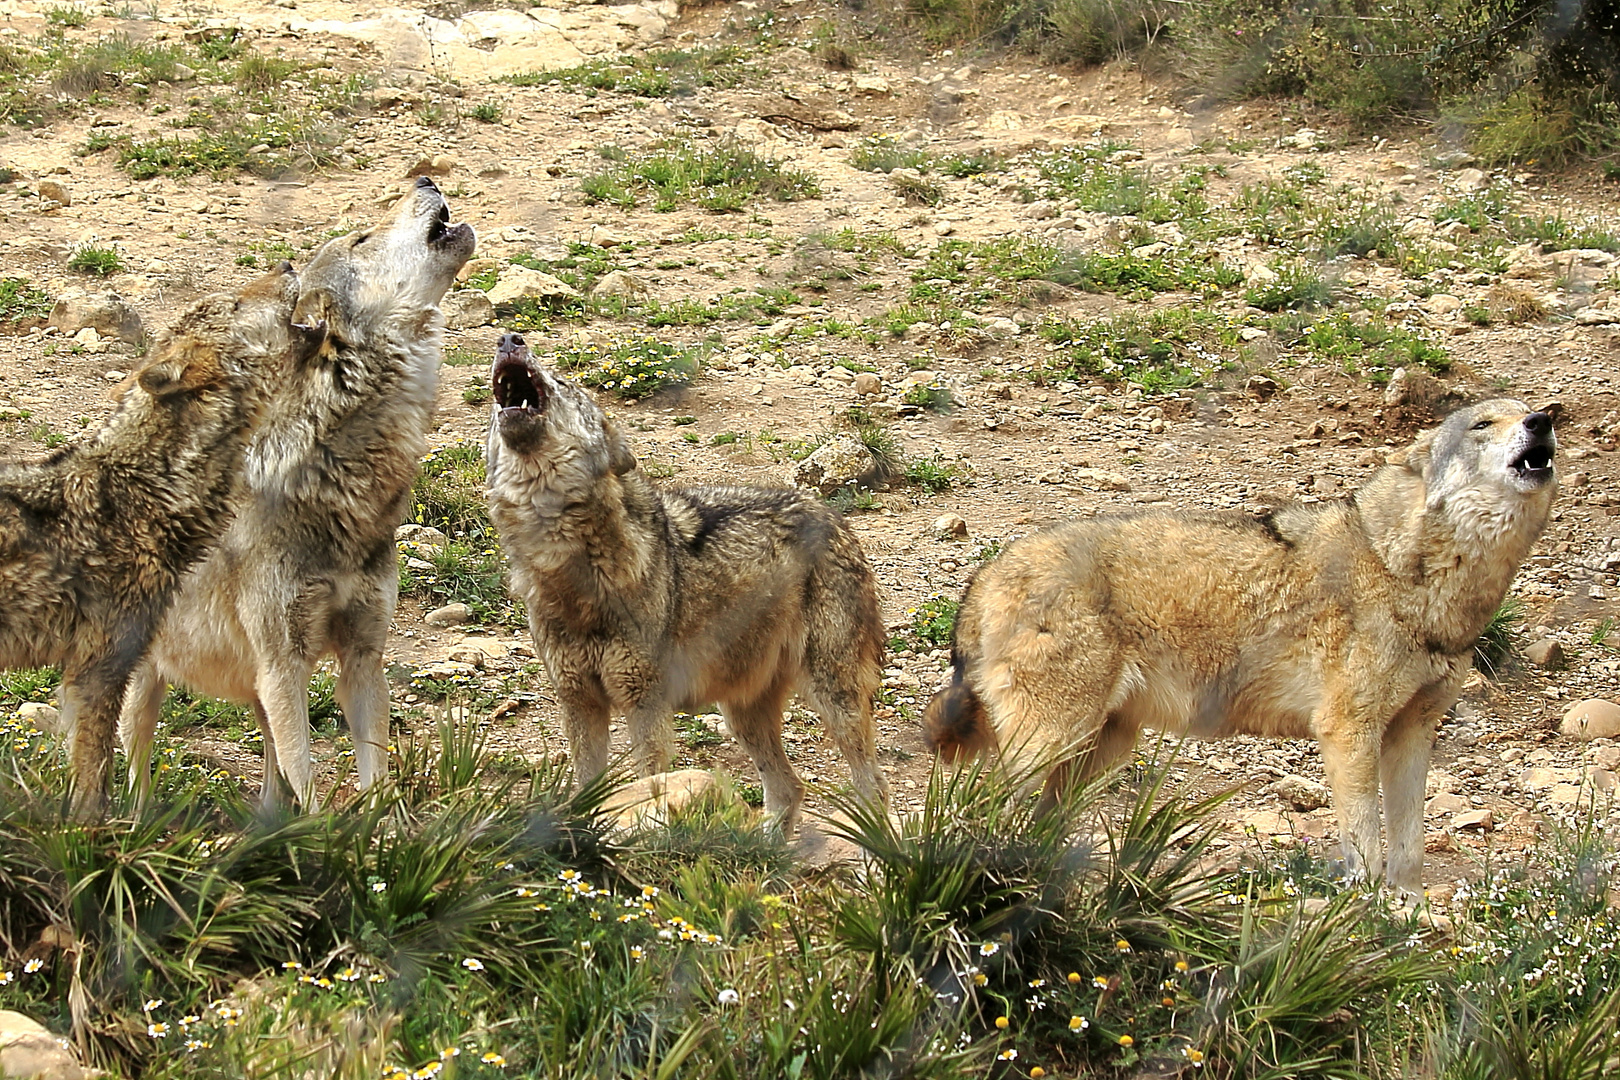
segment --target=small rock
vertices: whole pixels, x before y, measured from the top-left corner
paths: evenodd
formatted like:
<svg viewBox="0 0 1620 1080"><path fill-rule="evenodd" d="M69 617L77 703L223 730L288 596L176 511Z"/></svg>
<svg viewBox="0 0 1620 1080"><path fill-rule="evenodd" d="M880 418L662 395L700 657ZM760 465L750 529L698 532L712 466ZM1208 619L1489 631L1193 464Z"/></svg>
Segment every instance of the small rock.
<svg viewBox="0 0 1620 1080"><path fill-rule="evenodd" d="M1620 737L1620 705L1605 699L1586 699L1574 705L1564 714L1560 727L1560 733L1587 740Z"/></svg>
<svg viewBox="0 0 1620 1080"><path fill-rule="evenodd" d="M1261 402L1267 400L1276 394L1279 388L1275 380L1265 375L1257 374L1249 377L1245 384L1245 388L1250 395Z"/></svg>
<svg viewBox="0 0 1620 1080"><path fill-rule="evenodd" d="M1598 769L1607 770L1620 770L1620 746L1607 745L1595 748L1592 754L1593 763Z"/></svg>
<svg viewBox="0 0 1620 1080"><path fill-rule="evenodd" d="M856 93L869 96L886 96L892 93L892 88L888 80L881 76L873 75L856 76L851 83Z"/></svg>
<svg viewBox="0 0 1620 1080"><path fill-rule="evenodd" d="M1493 812L1488 808L1455 814L1452 819L1451 826L1458 831L1475 830L1482 832L1491 832L1494 828L1494 821Z"/></svg>
<svg viewBox="0 0 1620 1080"><path fill-rule="evenodd" d="M936 536L954 539L964 539L968 537L969 531L966 521L959 515L953 513L940 516L933 524L933 531Z"/></svg>
<svg viewBox="0 0 1620 1080"><path fill-rule="evenodd" d="M1455 814L1467 811L1471 805L1468 799L1461 795L1450 793L1441 793L1428 800L1425 806L1425 815Z"/></svg>
<svg viewBox="0 0 1620 1080"><path fill-rule="evenodd" d="M448 659L454 662L467 664L475 669L482 670L485 666L488 657L481 649L468 647L452 650L448 655Z"/></svg>
<svg viewBox="0 0 1620 1080"><path fill-rule="evenodd" d="M172 70L172 83L179 83L188 82L196 78L196 71L187 65L183 64L175 64Z"/></svg>
<svg viewBox="0 0 1620 1080"><path fill-rule="evenodd" d="M1073 471L1073 476L1076 481L1107 491L1128 492L1132 490L1132 486L1128 479L1119 473L1093 468L1078 468Z"/></svg>
<svg viewBox="0 0 1620 1080"><path fill-rule="evenodd" d="M492 323L495 319L495 307L487 295L479 290L469 288L455 290L446 294L439 305L447 327L458 330L474 329Z"/></svg>
<svg viewBox="0 0 1620 1080"><path fill-rule="evenodd" d="M18 1012L0 1010L0 1076L22 1080L80 1080L85 1074L66 1041L53 1035L43 1025Z"/></svg>
<svg viewBox="0 0 1620 1080"><path fill-rule="evenodd" d="M424 618L424 622L428 625L436 627L447 627L467 624L473 620L473 613L467 604L458 602L443 606L428 613Z"/></svg>
<svg viewBox="0 0 1620 1080"><path fill-rule="evenodd" d="M869 372L861 372L855 374L852 385L856 394L864 396L873 396L880 395L883 391L882 381L876 374Z"/></svg>
<svg viewBox="0 0 1620 1080"><path fill-rule="evenodd" d="M443 551L447 546L449 541L447 535L434 527L411 523L399 525L395 532L395 541L406 543L420 549Z"/></svg>
<svg viewBox="0 0 1620 1080"><path fill-rule="evenodd" d="M1540 668L1547 670L1560 670L1565 667L1566 659L1561 645L1556 639L1545 638L1531 644L1523 650L1524 657L1531 663Z"/></svg>
<svg viewBox="0 0 1620 1080"><path fill-rule="evenodd" d="M1256 835L1265 836L1290 835L1294 832L1292 824L1284 814L1270 810L1259 810L1243 813L1240 818L1240 825L1246 831L1252 830Z"/></svg>
<svg viewBox="0 0 1620 1080"><path fill-rule="evenodd" d="M450 175L454 171L456 164L456 160L448 155L441 154L422 158L406 172L406 178L412 178L424 176L435 177L442 177Z"/></svg>
<svg viewBox="0 0 1620 1080"><path fill-rule="evenodd" d="M815 488L823 494L830 494L852 483L862 483L876 478L877 463L870 451L865 445L848 435L838 435L824 444L797 465L793 481L799 486Z"/></svg>
<svg viewBox="0 0 1620 1080"><path fill-rule="evenodd" d="M1395 371L1385 389L1384 402L1386 408L1413 407L1429 407L1446 394L1445 385L1422 369L1403 367Z"/></svg>
<svg viewBox="0 0 1620 1080"><path fill-rule="evenodd" d="M1289 775L1281 778L1266 787L1264 791L1279 796L1299 811L1310 811L1329 805L1331 801L1331 792L1327 786L1309 778L1296 775Z"/></svg>
<svg viewBox="0 0 1620 1080"><path fill-rule="evenodd" d="M1456 312L1463 306L1461 300L1456 296L1445 293L1435 293L1424 300L1421 305L1424 310L1432 314L1445 315Z"/></svg>
<svg viewBox="0 0 1620 1080"><path fill-rule="evenodd" d="M644 300L652 296L651 284L644 279L626 271L614 270L600 278L590 292L591 298L598 299L619 297L631 302Z"/></svg>
<svg viewBox="0 0 1620 1080"><path fill-rule="evenodd" d="M59 724L60 718L59 709L46 703L34 702L27 702L20 705L17 711L20 717L40 731L50 733L60 733Z"/></svg>
<svg viewBox="0 0 1620 1080"><path fill-rule="evenodd" d="M498 308L526 299L550 301L563 301L579 299L580 295L577 289L553 275L516 265L510 265L502 269L494 286L489 290L488 299Z"/></svg>
<svg viewBox="0 0 1620 1080"><path fill-rule="evenodd" d="M1575 311L1572 317L1575 323L1579 325L1607 325L1620 322L1620 311L1587 306Z"/></svg>
<svg viewBox="0 0 1620 1080"><path fill-rule="evenodd" d="M1459 190L1466 192L1476 192L1485 190L1490 187L1489 177L1481 170L1477 168L1466 168L1457 172L1456 183Z"/></svg>
<svg viewBox="0 0 1620 1080"><path fill-rule="evenodd" d="M39 182L37 188L39 196L43 200L56 202L62 206L71 206L71 197L65 186L58 181L46 179Z"/></svg>
<svg viewBox="0 0 1620 1080"><path fill-rule="evenodd" d="M687 769L655 774L628 784L615 790L603 801L602 808L605 813L613 816L621 829L668 823L669 817L702 796L716 789L718 785L713 774L705 770Z"/></svg>
<svg viewBox="0 0 1620 1080"><path fill-rule="evenodd" d="M143 340L144 332L140 316L114 292L91 292L71 290L61 295L53 308L47 323L70 337L86 327L92 327L100 336L113 338L135 345Z"/></svg>
<svg viewBox="0 0 1620 1080"><path fill-rule="evenodd" d="M1520 775L1517 782L1519 788L1526 792L1531 792L1548 789L1558 782L1558 776L1550 767L1536 766L1525 770Z"/></svg>
<svg viewBox="0 0 1620 1080"><path fill-rule="evenodd" d="M368 96L372 106L378 108L386 108L403 103L408 96L406 91L397 87L387 86L380 86L371 90Z"/></svg>
<svg viewBox="0 0 1620 1080"><path fill-rule="evenodd" d="M1616 774L1607 768L1595 767L1587 770L1584 779L1591 787L1600 792L1609 792L1615 789L1617 782Z"/></svg>

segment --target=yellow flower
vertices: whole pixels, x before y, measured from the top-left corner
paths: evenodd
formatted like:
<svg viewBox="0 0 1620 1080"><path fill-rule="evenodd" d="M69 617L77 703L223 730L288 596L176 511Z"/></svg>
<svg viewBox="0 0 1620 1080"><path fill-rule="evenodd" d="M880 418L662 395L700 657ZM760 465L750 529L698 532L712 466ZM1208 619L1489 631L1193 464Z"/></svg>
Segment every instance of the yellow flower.
<svg viewBox="0 0 1620 1080"><path fill-rule="evenodd" d="M1115 944L1118 951L1122 953L1128 953L1132 951L1130 943L1123 939L1118 939Z"/></svg>
<svg viewBox="0 0 1620 1080"><path fill-rule="evenodd" d="M1077 1015L1072 1015L1068 1025L1070 1030L1077 1032L1089 1028L1089 1020L1083 1016Z"/></svg>
<svg viewBox="0 0 1620 1080"><path fill-rule="evenodd" d="M1030 1071L1029 1076L1034 1080L1039 1080L1047 1075L1045 1071L1041 1066L1035 1066Z"/></svg>
<svg viewBox="0 0 1620 1080"><path fill-rule="evenodd" d="M996 1018L995 1023L996 1028L1003 1030L1009 1028L1010 1020L1008 1016L1003 1015Z"/></svg>
<svg viewBox="0 0 1620 1080"><path fill-rule="evenodd" d="M1189 970L1189 963L1185 960L1178 960L1175 965L1175 970L1178 972L1185 972Z"/></svg>
<svg viewBox="0 0 1620 1080"><path fill-rule="evenodd" d="M1071 985L1079 985L1083 980L1082 976L1077 972L1070 972L1067 976L1067 982Z"/></svg>
<svg viewBox="0 0 1620 1080"><path fill-rule="evenodd" d="M1194 1048L1188 1047L1184 1049L1184 1054L1190 1063L1196 1068L1202 1068L1205 1060L1205 1055L1200 1051Z"/></svg>
<svg viewBox="0 0 1620 1080"><path fill-rule="evenodd" d="M1109 984L1107 977L1101 976L1095 976L1092 981L1094 986L1098 988L1106 989Z"/></svg>
<svg viewBox="0 0 1620 1080"><path fill-rule="evenodd" d="M499 1068L506 1066L506 1059L500 1054L490 1051L483 1054L480 1059L482 1063Z"/></svg>
<svg viewBox="0 0 1620 1080"><path fill-rule="evenodd" d="M1118 1041L1119 1045L1123 1047L1130 1047L1134 1045L1134 1038L1128 1034L1119 1036Z"/></svg>

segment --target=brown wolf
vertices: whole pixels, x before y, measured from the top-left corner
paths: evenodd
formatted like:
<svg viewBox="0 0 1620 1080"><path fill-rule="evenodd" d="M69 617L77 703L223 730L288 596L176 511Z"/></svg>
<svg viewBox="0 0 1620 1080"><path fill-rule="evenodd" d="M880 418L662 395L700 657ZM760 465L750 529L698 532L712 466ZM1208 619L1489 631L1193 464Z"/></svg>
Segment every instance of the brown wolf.
<svg viewBox="0 0 1620 1080"><path fill-rule="evenodd" d="M1438 717L1454 702L1478 638L1547 520L1557 491L1552 421L1518 401L1493 399L1455 412L1344 500L1289 506L1259 518L1230 513L1155 513L1104 515L1021 538L970 582L956 619L952 683L930 703L924 720L930 742L947 758L996 746L1027 761L1065 760L1048 784L1099 770L1128 750L1143 726L1204 737L1244 734L1318 739L1337 810L1347 867L1354 875L1381 875L1379 792L1388 821L1389 881L1402 892L1419 889L1423 849L1421 802Z"/></svg>
<svg viewBox="0 0 1620 1080"><path fill-rule="evenodd" d="M794 490L742 487L654 488L622 436L585 391L537 365L520 335L506 334L499 344L492 374L494 405L487 446L490 512L510 562L513 593L526 603L531 631L559 699L577 778L585 782L609 766L609 713L623 713L644 774L664 772L671 761L670 714L716 702L761 775L766 809L787 833L794 828L805 789L782 750L781 725L785 701L797 690L819 714L847 761L859 796L887 802L887 784L875 763L872 699L880 684L884 637L872 572L848 524L817 499Z"/></svg>
<svg viewBox="0 0 1620 1080"><path fill-rule="evenodd" d="M308 718L308 686L317 661L331 653L340 663L336 694L353 736L359 783L365 787L384 775L389 709L382 650L398 596L394 530L404 514L436 398L444 326L437 304L476 244L470 225L451 225L447 203L426 177L404 197L390 223L330 240L314 255L303 276L295 317L330 331L324 347L288 375L246 453L245 492L232 525L212 556L188 575L147 659L132 675L119 730L131 758L132 783L148 783L147 757L166 685L177 681L199 692L252 705L265 736L265 801L279 799L278 772L303 806L313 805L314 781Z"/></svg>
<svg viewBox="0 0 1620 1080"><path fill-rule="evenodd" d="M83 815L98 812L103 805L119 704L130 672L146 650L183 574L224 531L250 430L281 367L319 346L323 332L296 329L291 318L299 281L284 264L237 295L213 295L195 304L155 346L153 357L126 383L114 413L91 435L40 460L0 463L0 667L62 666L62 726L71 733L75 809Z"/></svg>

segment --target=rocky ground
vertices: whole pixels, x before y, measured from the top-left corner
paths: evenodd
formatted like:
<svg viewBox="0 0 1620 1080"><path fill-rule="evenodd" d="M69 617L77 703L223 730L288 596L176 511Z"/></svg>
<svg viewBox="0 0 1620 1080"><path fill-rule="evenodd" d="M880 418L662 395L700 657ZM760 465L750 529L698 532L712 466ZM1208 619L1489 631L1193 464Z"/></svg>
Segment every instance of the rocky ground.
<svg viewBox="0 0 1620 1080"><path fill-rule="evenodd" d="M705 348L701 373L686 386L613 406L646 466L667 481L791 482L804 476L798 450L864 423L884 430L888 454L924 479L853 499L851 518L878 572L886 618L897 636L880 715L880 747L901 810L918 804L929 774L917 714L943 676L945 651L911 629L933 597L954 597L994 545L1072 516L1136 506L1262 508L1345 495L1444 402L1501 393L1558 406L1564 491L1550 527L1513 589L1524 608L1514 657L1492 678L1476 676L1444 725L1430 785L1428 881L1475 874L1487 854L1521 850L1551 818L1607 812L1620 743L1559 732L1563 715L1583 699L1613 697L1620 656L1605 641L1620 569L1613 489L1620 310L1607 238L1531 236L1508 215L1579 225L1613 210L1613 189L1595 174L1484 173L1427 127L1359 137L1292 103L1207 104L1129 70L1053 71L1020 56L933 53L816 3L546 7L449 17L441 8L350 12L349 4L228 2L143 11L85 8L82 26L47 5L0 0L0 45L29 50L50 30L80 46L118 34L200 52L169 80L57 95L40 126L0 128L3 271L63 299L54 325L23 317L0 337L0 451L18 455L68 436L107 409L104 391L138 360L142 332L165 324L190 300L380 214L414 174L432 174L482 240L466 286L446 300L452 317L435 447L481 440L488 414L479 392L501 326L522 325L537 350L601 346L648 337ZM399 694L421 719L435 707L413 672L461 677L498 706L488 739L503 755L557 750L553 707L520 628L428 624L425 600L405 598L393 643ZM1184 747L1173 775L1193 791L1235 787L1227 854L1335 836L1316 749L1310 742L1243 739ZM820 195L789 202L751 196L734 211L590 201L583 180L665 145L742 148L814 178ZM1343 215L1352 224L1373 207L1402 256L1354 242L1308 265L1345 311L1446 353L1451 365L1436 379L1358 363L1302 336L1321 315L1290 318L1253 307ZM299 139L248 149L257 170L134 178L118 147L187 134L173 122L201 108L251 123L300 118ZM654 97L581 83L521 86L495 78L670 48L692 50L735 43L726 77ZM1096 188L1054 179L1053 152L1090 147L1089 177L1135 176L1170 191L1196 175L1203 210L1098 209ZM1146 275L1120 285L1099 272L1071 286L1006 269L988 245L1014 239L1030 252L1110 253ZM295 63L251 94L200 51L227 33L255 54ZM790 753L807 779L838 785L847 772L811 719L796 712L787 726ZM1146 327L1147 346L1084 371L1069 365L1077 326L1120 341ZM201 751L254 776L257 752L209 728L180 733ZM744 757L688 724L686 763L718 764L751 779ZM104 280L68 268L86 248L116 250L125 268ZM851 162L872 148L915 152L893 172L865 171ZM1152 265L1206 274L1194 291L1149 280ZM995 163L973 176L928 166L978 155ZM1144 376L1168 353L1185 379ZM1620 731L1610 704L1587 731Z"/></svg>

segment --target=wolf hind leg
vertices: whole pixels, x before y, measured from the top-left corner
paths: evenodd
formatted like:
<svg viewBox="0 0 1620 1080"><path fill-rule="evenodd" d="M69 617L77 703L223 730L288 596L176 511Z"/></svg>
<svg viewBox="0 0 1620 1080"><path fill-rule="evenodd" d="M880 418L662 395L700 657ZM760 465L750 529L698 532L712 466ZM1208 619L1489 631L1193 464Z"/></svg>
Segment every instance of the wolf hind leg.
<svg viewBox="0 0 1620 1080"><path fill-rule="evenodd" d="M844 671L817 666L811 668L800 689L809 704L822 720L825 728L849 766L853 785L860 799L886 806L890 803L887 781L877 763L872 703L880 678L875 665L868 680L864 672Z"/></svg>
<svg viewBox="0 0 1620 1080"><path fill-rule="evenodd" d="M584 787L607 770L610 758L609 703L599 687L573 687L567 690L558 690L562 715L562 722L577 786Z"/></svg>

